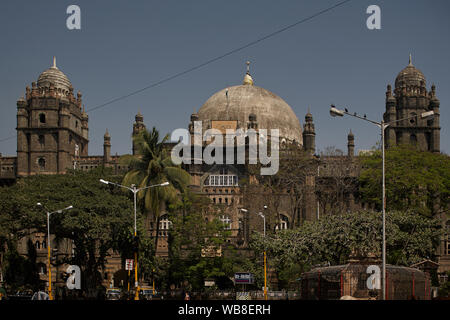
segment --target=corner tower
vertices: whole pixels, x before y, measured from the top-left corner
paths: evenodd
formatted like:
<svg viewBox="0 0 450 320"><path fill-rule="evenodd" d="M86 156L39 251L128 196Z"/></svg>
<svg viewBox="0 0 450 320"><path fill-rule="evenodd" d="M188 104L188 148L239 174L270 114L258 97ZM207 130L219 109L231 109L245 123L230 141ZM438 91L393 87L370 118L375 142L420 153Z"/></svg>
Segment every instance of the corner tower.
<svg viewBox="0 0 450 320"><path fill-rule="evenodd" d="M143 121L143 116L139 111L138 113L135 117L135 122L133 125L132 140L133 138L132 147L132 154L135 155L137 154L137 147L135 142L134 139L139 133L147 129Z"/></svg>
<svg viewBox="0 0 450 320"><path fill-rule="evenodd" d="M17 176L26 176L36 174L64 174L67 168L71 168L76 152L81 156L87 155L88 149L88 117L82 110L82 96L80 92L74 97L72 84L65 74L56 67L56 59L53 57L53 66L41 73L37 81L32 83L32 88L26 87L26 96L19 99L17 105Z"/></svg>
<svg viewBox="0 0 450 320"><path fill-rule="evenodd" d="M387 86L386 99L386 111L384 114L384 121L388 122L413 116L418 117L398 122L391 125L386 129L386 147L397 145L404 144L416 145L422 151L440 152L440 139L439 110L440 104L439 100L436 96L436 86L433 84L429 93L426 88L426 79L422 72L415 67L410 56L409 63L398 75L395 81L395 88L393 93L390 85ZM419 116L426 111L434 111L434 115L433 119L423 119Z"/></svg>

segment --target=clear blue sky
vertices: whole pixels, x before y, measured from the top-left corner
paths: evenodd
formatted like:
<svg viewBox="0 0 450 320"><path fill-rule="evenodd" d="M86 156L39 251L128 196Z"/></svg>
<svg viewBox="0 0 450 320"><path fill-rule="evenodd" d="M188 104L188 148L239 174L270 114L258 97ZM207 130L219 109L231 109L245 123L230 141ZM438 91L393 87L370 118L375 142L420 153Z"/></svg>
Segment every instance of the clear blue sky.
<svg viewBox="0 0 450 320"><path fill-rule="evenodd" d="M345 107L379 121L384 111L386 84L393 84L398 72L406 66L411 52L414 65L426 75L428 90L434 82L441 105L441 150L450 153L449 103L450 99L450 18L450 1L411 0L379 1L354 0L336 9L239 52L161 85L89 113L90 143L89 154L102 154L103 135L107 127L111 135L112 153L131 153L131 132L135 114L140 110L148 127L156 126L163 134L178 128L187 128L190 114L199 108L214 93L225 87L242 83L246 61L251 60L251 72L256 84L277 94L291 106L302 124L309 106L317 129L316 142L319 151L330 145L346 151L346 137L350 127L355 135L356 149L369 149L380 140L377 127L351 117L338 119L329 117L329 104ZM0 140L15 135L17 99L24 94L26 86L37 80L40 73L51 65L53 56L57 56L57 66L69 77L76 91L80 89L87 109L142 88L248 43L333 5L341 0L278 0L218 1L214 0L116 1L25 1L17 0L0 2ZM66 7L75 3L81 7L81 30L67 30L66 25ZM367 30L366 25L366 7L374 3L381 7L381 30ZM0 142L0 152L4 155L16 155L16 138Z"/></svg>

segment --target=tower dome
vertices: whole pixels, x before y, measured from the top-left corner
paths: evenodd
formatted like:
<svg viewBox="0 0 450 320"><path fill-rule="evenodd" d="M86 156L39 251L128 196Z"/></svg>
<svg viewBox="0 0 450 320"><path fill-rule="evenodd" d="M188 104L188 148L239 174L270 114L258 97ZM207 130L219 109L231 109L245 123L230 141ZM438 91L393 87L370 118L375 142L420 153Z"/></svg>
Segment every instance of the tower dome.
<svg viewBox="0 0 450 320"><path fill-rule="evenodd" d="M53 65L49 68L41 73L37 81L37 86L42 88L49 87L51 83L55 87L58 93L68 93L72 85L70 81L66 75L56 67L56 59L57 58L53 57Z"/></svg>
<svg viewBox="0 0 450 320"><path fill-rule="evenodd" d="M237 121L237 127L246 128L249 117L257 119L259 129L279 129L280 138L285 138L290 141L294 141L301 145L303 144L301 124L290 106L281 98L275 94L263 88L256 86L252 83L247 83L241 85L233 86L223 89L212 95L203 105L198 112L198 119L203 122L203 129L204 131L210 127L211 121ZM249 74L248 70L246 76Z"/></svg>
<svg viewBox="0 0 450 320"><path fill-rule="evenodd" d="M400 71L396 78L395 83L395 87L396 89L412 87L417 87L426 88L426 79L422 72L413 65L411 60L411 56L410 54L409 63L404 69Z"/></svg>

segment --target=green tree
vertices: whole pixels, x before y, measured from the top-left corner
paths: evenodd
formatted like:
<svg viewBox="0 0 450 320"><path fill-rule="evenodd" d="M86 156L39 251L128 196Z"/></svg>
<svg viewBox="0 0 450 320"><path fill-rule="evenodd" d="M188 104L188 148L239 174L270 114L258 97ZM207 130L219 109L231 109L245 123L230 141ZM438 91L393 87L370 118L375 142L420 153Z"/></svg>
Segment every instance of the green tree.
<svg viewBox="0 0 450 320"><path fill-rule="evenodd" d="M190 180L190 175L179 166L175 165L170 158L170 151L166 146L169 136L167 135L160 141L159 133L154 126L151 131L143 131L132 139L137 145L137 155L128 155L121 157L121 162L129 167L129 170L123 179L122 183L127 186L135 185L139 188L144 188L153 185L165 182L170 182L169 186L150 188L143 190L138 193L138 199L140 200L145 211L152 214L153 218L153 222L156 227L156 235L159 233L159 228L160 214L166 205L177 201L178 194L186 189ZM155 248L157 248L158 236L155 237Z"/></svg>
<svg viewBox="0 0 450 320"><path fill-rule="evenodd" d="M421 151L411 146L398 146L387 149L385 154L386 192L386 205L389 210L414 210L428 216L448 211L450 195L450 157L444 154L437 154L429 152ZM361 157L362 171L360 177L360 191L363 202L375 203L377 209L381 211L381 193L382 165L381 152L377 149L373 154Z"/></svg>
<svg viewBox="0 0 450 320"><path fill-rule="evenodd" d="M279 231L264 238L261 234L255 232L252 236L251 247L257 252L261 252L266 249L275 269L283 276L283 281L291 281L300 276L301 272L310 269L313 265L328 263L335 265L346 263L352 253L365 258L370 255L381 256L381 216L379 212L361 211L323 217L317 221L307 222L301 227L296 229ZM441 225L438 219L429 218L417 213L411 212L392 211L387 214L386 224L387 258L388 263L408 266L424 259L433 259L435 254L435 248L442 234ZM303 266L301 268L291 268L295 265Z"/></svg>
<svg viewBox="0 0 450 320"><path fill-rule="evenodd" d="M118 182L122 177L113 176L111 170L100 168L89 172L71 171L64 175L40 175L19 179L15 185L2 188L1 193L0 209L4 228L9 228L9 232L18 232L7 239L11 244L34 232L47 232L46 214L42 208L36 206L36 202L41 202L51 211L63 208L72 205L74 209L51 215L50 231L55 237L56 244L64 239L72 240L75 246L75 254L56 263L69 263L79 265L82 271L82 285L85 290L92 291L100 285L103 279L100 271L104 268L106 259L111 254L112 250L119 250L125 241L130 241L125 237L132 234L133 221L132 214L133 210L130 198L118 190L99 183L100 178ZM5 225L8 220L12 222L10 226ZM8 249L13 247L8 244Z"/></svg>
<svg viewBox="0 0 450 320"><path fill-rule="evenodd" d="M190 192L185 192L177 203L171 204L169 212L169 220L173 223L169 233L169 269L166 274L166 283L180 285L186 281L190 284L190 289L197 290L202 290L204 285L204 280L208 278L214 278L218 282L231 276L233 272L233 262L229 255L230 249L227 243L227 239L230 235L230 231L225 229L222 222L218 218L220 214L220 208L212 206L209 199L201 195Z"/></svg>

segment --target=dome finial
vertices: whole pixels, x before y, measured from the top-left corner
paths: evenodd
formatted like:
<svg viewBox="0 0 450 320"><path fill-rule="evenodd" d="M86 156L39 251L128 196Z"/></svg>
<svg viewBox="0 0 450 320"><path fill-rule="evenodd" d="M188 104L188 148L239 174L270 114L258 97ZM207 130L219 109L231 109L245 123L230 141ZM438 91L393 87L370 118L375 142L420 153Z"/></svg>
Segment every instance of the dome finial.
<svg viewBox="0 0 450 320"><path fill-rule="evenodd" d="M56 58L57 57L53 56L53 63L52 68L56 68L57 70L56 63Z"/></svg>
<svg viewBox="0 0 450 320"><path fill-rule="evenodd" d="M250 75L249 69L250 61L247 61L246 63L247 67L246 76L245 74L243 84L246 85L253 85L253 80L251 76Z"/></svg>
<svg viewBox="0 0 450 320"><path fill-rule="evenodd" d="M409 65L412 66L412 56L410 52L409 59Z"/></svg>

